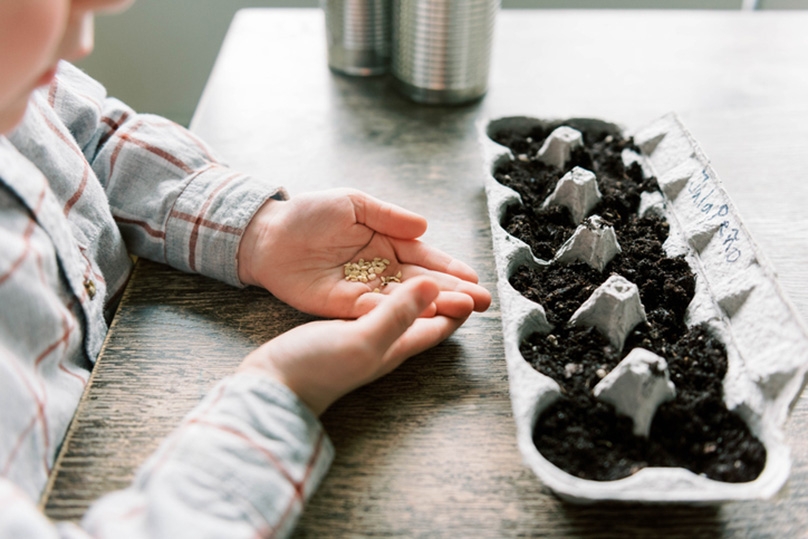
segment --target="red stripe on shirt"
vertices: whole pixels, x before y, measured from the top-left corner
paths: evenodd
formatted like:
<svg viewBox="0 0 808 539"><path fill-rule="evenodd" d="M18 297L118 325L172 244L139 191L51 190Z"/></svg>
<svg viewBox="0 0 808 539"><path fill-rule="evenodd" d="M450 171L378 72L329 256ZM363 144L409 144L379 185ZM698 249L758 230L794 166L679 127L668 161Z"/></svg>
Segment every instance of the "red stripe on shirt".
<svg viewBox="0 0 808 539"><path fill-rule="evenodd" d="M49 88L48 98L48 102L51 107L54 107L55 103L58 84L56 79L54 79Z"/></svg>
<svg viewBox="0 0 808 539"><path fill-rule="evenodd" d="M35 362L35 366L38 367L39 365L47 356L61 345L66 344L70 337L71 329L66 323L66 319L63 314L63 332L61 337L56 341L50 345L36 358Z"/></svg>
<svg viewBox="0 0 808 539"><path fill-rule="evenodd" d="M79 246L80 253L85 260L87 268L84 274L86 280L90 274L95 278L95 280L101 283L106 284L104 277L100 273L96 272L93 266L92 262L86 253L87 249L83 246Z"/></svg>
<svg viewBox="0 0 808 539"><path fill-rule="evenodd" d="M0 275L0 285L2 285L20 266L28 255L31 250L31 237L35 229L36 221L32 218L31 218L23 234L23 238L25 243L23 251L19 258L13 262L11 266L5 274ZM34 216L38 213L45 196L45 190L43 189L40 194L34 212Z"/></svg>
<svg viewBox="0 0 808 539"><path fill-rule="evenodd" d="M103 134L100 138L98 143L98 147L101 147L105 145L111 137L121 126L124 123L128 120L129 116L128 112L124 112L121 116L119 120L116 121L109 117L105 116L101 118L101 122L109 126L110 130Z"/></svg>
<svg viewBox="0 0 808 539"><path fill-rule="evenodd" d="M132 508L126 512L120 515L120 519L130 519L145 513L146 509L144 506L137 506Z"/></svg>
<svg viewBox="0 0 808 539"><path fill-rule="evenodd" d="M7 477L9 475L11 464L14 460L23 442L27 437L27 436L36 424L38 416L34 415L28 425L19 436L13 448L9 454L8 458L0 473L3 477Z"/></svg>
<svg viewBox="0 0 808 539"><path fill-rule="evenodd" d="M198 215L193 221L194 225L189 240L189 267L192 271L196 271L196 247L199 234L199 230L203 221L203 217L212 203L216 195L227 185L236 178L240 174L233 174L222 182L209 196L203 205Z"/></svg>
<svg viewBox="0 0 808 539"><path fill-rule="evenodd" d="M126 142L126 139L120 138L117 143L111 154L110 159L110 167L109 176L111 177L115 168L117 161L118 157L124 146ZM132 127L132 129L137 129L142 122L143 121L137 121Z"/></svg>
<svg viewBox="0 0 808 539"><path fill-rule="evenodd" d="M293 487L295 494L295 498L302 503L304 498L303 495L303 484L294 480L290 473L283 467L280 460L271 452L266 449L243 433L235 429L230 427L209 422L201 419L196 418L189 420L188 424L195 424L214 428L218 430L232 435L244 441L251 447L264 455L275 467L278 471Z"/></svg>
<svg viewBox="0 0 808 539"><path fill-rule="evenodd" d="M315 446L315 450L313 452L307 467L302 483L304 485L307 483L310 476L313 471L314 466L318 459L322 448L324 437L324 431L321 431Z"/></svg>
<svg viewBox="0 0 808 539"><path fill-rule="evenodd" d="M31 244L30 240L35 227L35 220L30 219L23 236L24 242L25 242L23 251L19 257L13 262L11 266L5 274L0 275L0 285L4 284L6 280L11 277L21 265L27 257L31 249Z"/></svg>
<svg viewBox="0 0 808 539"><path fill-rule="evenodd" d="M268 537L275 537L277 530L281 528L283 523L285 522L290 515L295 504L298 500L298 498L294 497L289 500L289 502L284 511L278 520L275 529L273 529ZM299 502L302 504L302 500Z"/></svg>
<svg viewBox="0 0 808 539"><path fill-rule="evenodd" d="M319 457L324 439L324 431L320 431L320 433L311 457L308 462L304 476L299 485L299 498L292 498L287 505L287 506L277 523L276 528L272 530L270 537L274 536L277 529L281 528L283 523L288 517L290 515L296 501L299 499L301 506L304 502L305 496L303 489L309 478Z"/></svg>
<svg viewBox="0 0 808 539"><path fill-rule="evenodd" d="M169 216L191 223L197 224L203 227L222 232L239 236L243 233L243 229L218 223L205 219L201 219L197 216L186 213L173 210Z"/></svg>
<svg viewBox="0 0 808 539"><path fill-rule="evenodd" d="M175 156L160 148L138 139L126 133L119 135L120 142L116 148L111 160L110 173L110 177L112 174L112 170L122 147L127 142L140 147L151 153L160 157L169 163L178 168L187 174L194 172L194 168L186 164Z"/></svg>
<svg viewBox="0 0 808 539"><path fill-rule="evenodd" d="M82 386L82 387L86 386L87 380L77 374L72 372L62 363L60 363L58 367L61 370L67 374L77 379L81 382Z"/></svg>
<svg viewBox="0 0 808 539"><path fill-rule="evenodd" d="M253 537L256 539L269 539L275 536L275 530L270 528L271 529L267 529L262 528L260 529L256 529Z"/></svg>
<svg viewBox="0 0 808 539"><path fill-rule="evenodd" d="M205 155L210 161L217 161L210 153L207 146L190 131L185 131L185 133L196 145ZM179 127L175 123L175 127Z"/></svg>
<svg viewBox="0 0 808 539"><path fill-rule="evenodd" d="M45 413L45 402L40 399L33 387L27 379L25 374L21 369L17 361L10 361L12 367L16 372L18 377L22 380L23 384L36 403L36 415L33 419L33 424L40 422L42 426L44 444L43 445L45 450L43 453L44 466L49 474L50 470L47 459L49 444L49 437L47 417ZM21 444L30 429L26 429L20 436L15 446ZM6 463L6 467L9 468L13 459L11 455ZM44 395L44 385L42 389Z"/></svg>
<svg viewBox="0 0 808 539"><path fill-rule="evenodd" d="M143 228L146 233L151 236L160 239L165 239L165 231L156 230L144 221L126 218L117 216L113 216L115 221L118 223L133 225Z"/></svg>
<svg viewBox="0 0 808 539"><path fill-rule="evenodd" d="M89 166L85 160L85 165L82 179L77 189L74 193L66 203L64 207L64 213L66 217L72 208L78 201L82 195L85 188L87 184L89 175Z"/></svg>
<svg viewBox="0 0 808 539"><path fill-rule="evenodd" d="M189 424L187 423L181 425L169 439L168 446L165 450L163 450L159 460L152 466L152 473L156 473L161 468L164 463L171 455L171 453L176 445L181 439L182 434L188 429ZM225 391L225 386L219 386L216 394L207 405L207 407L199 413L203 415L209 412L212 407L216 405L223 396Z"/></svg>
<svg viewBox="0 0 808 539"><path fill-rule="evenodd" d="M84 155L78 147L73 139L66 136L58 126L51 122L47 115L43 113L42 118L54 134L63 142L82 160L84 167L82 179L77 189L64 206L64 214L67 216L70 211L80 198L86 186L90 172L90 167Z"/></svg>
<svg viewBox="0 0 808 539"><path fill-rule="evenodd" d="M210 152L207 145L200 139L191 132L174 122L165 118L161 118L155 118L154 125L160 125L164 127L172 129L178 132L178 134L186 138L190 139L205 156L209 161L216 162L216 160Z"/></svg>

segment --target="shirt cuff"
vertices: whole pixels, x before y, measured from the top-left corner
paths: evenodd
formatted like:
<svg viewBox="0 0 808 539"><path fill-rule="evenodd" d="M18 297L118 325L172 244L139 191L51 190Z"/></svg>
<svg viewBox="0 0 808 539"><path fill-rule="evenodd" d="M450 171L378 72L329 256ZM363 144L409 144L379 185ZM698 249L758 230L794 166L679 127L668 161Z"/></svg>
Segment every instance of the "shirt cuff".
<svg viewBox="0 0 808 539"><path fill-rule="evenodd" d="M237 259L239 244L245 229L256 212L270 198L284 200L289 197L283 188L270 186L252 177L238 173L219 165L214 165L202 171L190 180L176 201L169 215L166 227L166 262L181 270L205 275L235 286L244 286L238 277Z"/></svg>

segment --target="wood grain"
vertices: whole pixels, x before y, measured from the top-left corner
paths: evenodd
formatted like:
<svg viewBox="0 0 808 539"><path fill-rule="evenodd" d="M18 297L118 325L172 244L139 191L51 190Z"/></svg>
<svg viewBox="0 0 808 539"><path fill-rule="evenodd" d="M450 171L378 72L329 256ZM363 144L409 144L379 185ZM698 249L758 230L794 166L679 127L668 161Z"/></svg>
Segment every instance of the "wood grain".
<svg viewBox="0 0 808 539"><path fill-rule="evenodd" d="M804 204L808 197L808 104L808 15L800 13L549 11L503 11L498 21L489 94L481 103L456 108L416 106L394 93L387 77L356 79L334 75L327 70L322 15L316 10L245 10L235 19L191 127L233 165L292 192L345 186L358 188L426 215L431 225L424 239L475 266L484 285L494 292L495 275L484 195L478 129L487 119L511 115L553 118L588 115L635 128L675 109L703 147L801 316L808 317ZM573 506L559 500L523 465L515 443L497 299L488 312L473 316L448 342L409 361L391 375L340 400L322 419L338 451L335 463L301 519L295 537L712 537L805 537L808 530L808 399L798 401L784 431L794 455L789 483L774 500L732 503L714 507L613 505ZM309 319L257 289L239 290L142 260L137 267L59 461L45 508L50 517L77 520L97 496L128 484L135 469L215 381L231 372L245 353L265 340Z"/></svg>

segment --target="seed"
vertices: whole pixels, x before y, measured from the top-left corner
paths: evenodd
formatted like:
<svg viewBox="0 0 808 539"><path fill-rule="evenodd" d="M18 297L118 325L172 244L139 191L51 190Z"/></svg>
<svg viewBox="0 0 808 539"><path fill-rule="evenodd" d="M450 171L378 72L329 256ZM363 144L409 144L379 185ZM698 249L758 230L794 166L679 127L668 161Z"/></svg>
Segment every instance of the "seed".
<svg viewBox="0 0 808 539"><path fill-rule="evenodd" d="M382 273L386 270L390 263L389 259L383 259L379 257L375 257L371 260L360 259L356 262L348 262L343 265L343 272L346 280L353 282L361 282L366 283L371 282L378 278L381 278L381 287L385 286L391 282L401 283L402 272L400 271L394 276L383 276Z"/></svg>

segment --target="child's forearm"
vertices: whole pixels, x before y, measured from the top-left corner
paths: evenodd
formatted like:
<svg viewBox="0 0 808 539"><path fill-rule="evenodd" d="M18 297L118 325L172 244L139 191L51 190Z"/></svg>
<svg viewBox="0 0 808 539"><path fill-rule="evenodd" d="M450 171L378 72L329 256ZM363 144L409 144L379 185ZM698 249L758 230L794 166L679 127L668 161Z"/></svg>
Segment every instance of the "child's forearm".
<svg viewBox="0 0 808 539"><path fill-rule="evenodd" d="M230 537L283 536L292 532L306 500L311 496L333 460L333 446L315 416L285 387L266 378L240 374L220 382L144 465L128 489L105 496L90 509L83 522L83 527L92 533L106 537L131 536L135 530L144 537L217 535Z"/></svg>

